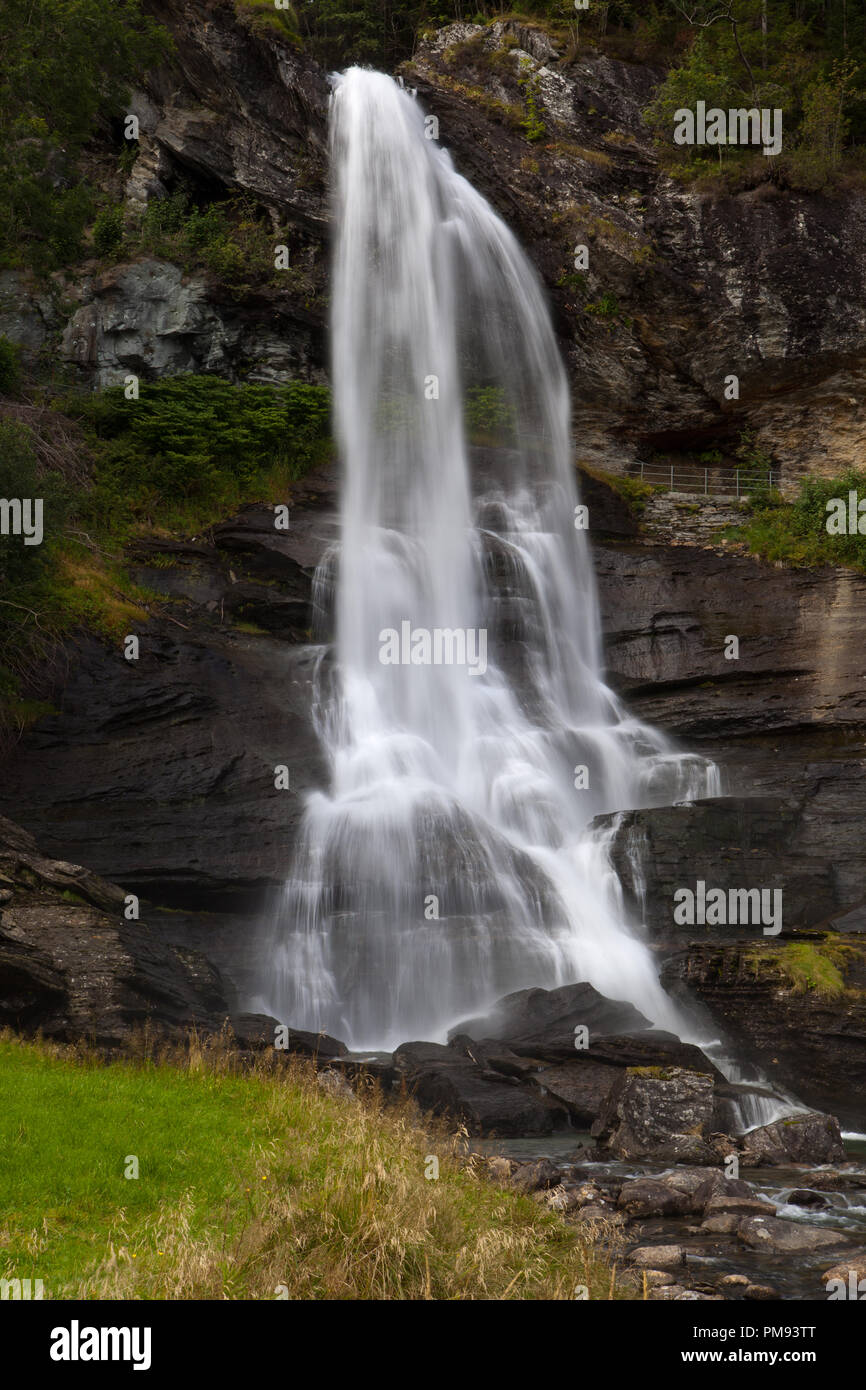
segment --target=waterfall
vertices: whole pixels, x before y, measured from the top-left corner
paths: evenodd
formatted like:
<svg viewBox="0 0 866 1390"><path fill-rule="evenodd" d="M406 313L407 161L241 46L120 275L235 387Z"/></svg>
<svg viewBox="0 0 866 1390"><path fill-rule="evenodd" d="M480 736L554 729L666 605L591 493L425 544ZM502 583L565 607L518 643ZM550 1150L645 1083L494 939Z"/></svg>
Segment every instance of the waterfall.
<svg viewBox="0 0 866 1390"><path fill-rule="evenodd" d="M335 590L336 652L322 648L314 719L329 765L330 785L310 796L272 937L260 1003L294 1027L327 1030L358 1048L389 1047L412 1038L442 1039L450 1026L514 989L588 981L609 997L631 1000L652 1021L676 1031L680 1017L659 984L651 953L626 918L606 835L588 829L597 813L718 794L717 770L629 715L603 681L598 607L591 556L576 492L568 386L539 279L511 232L426 133L421 107L386 75L354 68L335 80L331 126L336 235L332 303L333 378L337 437L343 472L341 532L335 584L323 571L315 589L321 603Z"/></svg>

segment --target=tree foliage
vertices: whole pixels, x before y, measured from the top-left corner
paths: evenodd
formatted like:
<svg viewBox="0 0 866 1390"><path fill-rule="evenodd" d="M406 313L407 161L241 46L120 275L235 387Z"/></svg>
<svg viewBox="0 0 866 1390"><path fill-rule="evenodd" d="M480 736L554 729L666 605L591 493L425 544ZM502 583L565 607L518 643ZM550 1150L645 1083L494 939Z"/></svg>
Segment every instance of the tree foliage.
<svg viewBox="0 0 866 1390"><path fill-rule="evenodd" d="M78 155L103 121L122 112L129 82L167 51L167 40L162 30L140 10L139 0L4 0L0 12L0 164L0 266L28 263L47 270L73 259L93 210L92 195L78 172Z"/></svg>

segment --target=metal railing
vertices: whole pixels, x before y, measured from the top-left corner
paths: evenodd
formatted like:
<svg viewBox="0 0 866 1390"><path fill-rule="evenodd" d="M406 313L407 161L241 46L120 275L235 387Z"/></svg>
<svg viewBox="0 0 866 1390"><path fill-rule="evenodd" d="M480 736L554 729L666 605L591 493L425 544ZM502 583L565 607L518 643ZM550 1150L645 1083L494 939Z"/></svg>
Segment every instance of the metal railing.
<svg viewBox="0 0 866 1390"><path fill-rule="evenodd" d="M749 491L757 485L775 487L778 483L778 474L770 470L720 466L704 467L681 464L652 464L639 461L630 466L629 475L655 486L671 491L678 491L711 497L740 497L748 495Z"/></svg>

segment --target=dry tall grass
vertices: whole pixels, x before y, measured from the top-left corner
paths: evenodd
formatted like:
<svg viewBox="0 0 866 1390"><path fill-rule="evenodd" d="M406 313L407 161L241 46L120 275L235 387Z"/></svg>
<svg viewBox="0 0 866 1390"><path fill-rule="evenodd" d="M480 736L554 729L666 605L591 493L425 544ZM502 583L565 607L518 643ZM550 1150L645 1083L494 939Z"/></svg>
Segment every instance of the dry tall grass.
<svg viewBox="0 0 866 1390"><path fill-rule="evenodd" d="M529 1198L493 1184L484 1158L471 1152L465 1133L455 1134L419 1112L408 1097L385 1101L374 1084L362 1086L356 1095L341 1087L324 1088L311 1063L267 1053L244 1061L220 1039L203 1043L194 1037L186 1048L114 1063L107 1069L135 1070L151 1084L168 1069L183 1068L198 1085L217 1088L229 1081L251 1088L266 1139L237 1154L232 1195L202 1220L200 1196L192 1188L170 1201L156 1200L150 1214L131 1223L123 1210L116 1210L109 1240L63 1296L108 1299L550 1299L595 1298L627 1296L615 1288L613 1232L570 1225ZM78 1049L70 1083L86 1086L88 1075L107 1068ZM428 1177L432 1157L438 1159L438 1178ZM69 1050L51 1049L59 1057Z"/></svg>

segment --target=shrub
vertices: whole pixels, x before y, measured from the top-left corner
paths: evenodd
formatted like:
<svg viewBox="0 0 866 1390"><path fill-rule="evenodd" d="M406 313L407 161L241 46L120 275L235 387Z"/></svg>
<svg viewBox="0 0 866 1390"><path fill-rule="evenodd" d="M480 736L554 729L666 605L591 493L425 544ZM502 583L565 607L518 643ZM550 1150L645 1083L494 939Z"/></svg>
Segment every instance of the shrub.
<svg viewBox="0 0 866 1390"><path fill-rule="evenodd" d="M235 503L263 480L267 472L279 467L288 477L297 477L327 456L331 446L329 432L330 396L327 388L296 381L284 387L248 384L236 386L216 376L186 375L142 385L139 400L127 401L121 387L68 403L67 409L79 414L91 434L97 459L94 492L87 504L109 530L122 531L131 519L153 519L189 502L214 508Z"/></svg>
<svg viewBox="0 0 866 1390"><path fill-rule="evenodd" d="M93 241L94 249L99 256L108 258L118 251L123 241L123 209L118 206L101 210L95 221L93 231Z"/></svg>

